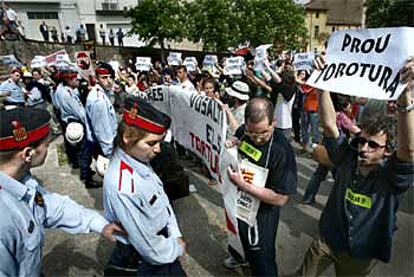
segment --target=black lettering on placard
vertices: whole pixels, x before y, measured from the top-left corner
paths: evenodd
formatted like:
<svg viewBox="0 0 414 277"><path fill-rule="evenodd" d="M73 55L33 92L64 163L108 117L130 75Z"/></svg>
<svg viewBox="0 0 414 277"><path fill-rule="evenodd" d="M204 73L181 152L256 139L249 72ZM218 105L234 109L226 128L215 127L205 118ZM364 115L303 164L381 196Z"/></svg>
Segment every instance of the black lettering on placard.
<svg viewBox="0 0 414 277"><path fill-rule="evenodd" d="M203 140L198 136L190 131L189 136L190 134L191 146L193 152L198 153L202 156L207 163L208 168L209 167L210 171L216 174L219 174L219 168L220 158L219 153L215 154L213 154L214 147L215 146L210 144L210 143Z"/></svg>
<svg viewBox="0 0 414 277"><path fill-rule="evenodd" d="M211 119L216 123L222 125L223 121L223 110L221 106L218 102L211 98L207 96L202 96L194 94L193 93L190 97L190 107L196 111L197 112Z"/></svg>
<svg viewBox="0 0 414 277"><path fill-rule="evenodd" d="M371 82L375 83L385 91L385 93L391 92L391 98L395 93L398 86L399 80L399 73L396 74L393 80L390 85L389 83L393 75L393 71L390 67L383 65L374 64L358 63L353 63L347 64L343 63L335 64L333 63L328 65L320 72L315 81L316 84L322 77L322 81L327 81L331 79L335 79L344 76L351 76L358 75L359 77L367 79Z"/></svg>
<svg viewBox="0 0 414 277"><path fill-rule="evenodd" d="M374 66L371 66L368 77L371 82L375 82L378 78L382 68L382 65L379 65L377 68L375 76L374 77L372 73L374 72L375 68Z"/></svg>
<svg viewBox="0 0 414 277"><path fill-rule="evenodd" d="M360 38L354 37L348 34L345 34L342 43L341 51L345 51L347 50L352 53L357 53L361 52L365 54L375 51L377 53L383 53L388 46L391 34L387 34L384 40L384 36L379 37L375 39L373 38L368 38L362 41Z"/></svg>

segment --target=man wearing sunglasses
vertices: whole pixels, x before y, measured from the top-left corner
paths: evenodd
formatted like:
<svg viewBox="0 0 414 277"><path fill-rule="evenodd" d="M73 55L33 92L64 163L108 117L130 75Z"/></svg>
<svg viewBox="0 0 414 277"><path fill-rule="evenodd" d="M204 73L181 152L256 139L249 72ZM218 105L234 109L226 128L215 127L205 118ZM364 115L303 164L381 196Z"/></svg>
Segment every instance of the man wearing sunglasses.
<svg viewBox="0 0 414 277"><path fill-rule="evenodd" d="M264 178L265 182L264 187L255 186L249 183L249 177L230 168L228 173L231 181L238 189L247 193L260 201L260 205L256 217L256 222L254 226L250 226L242 220L238 220L238 230L246 259L250 265L253 276L278 276L275 244L280 211L281 207L285 206L289 199L289 195L296 193L297 185L297 176L296 163L293 149L281 131L275 129L274 108L269 100L262 98L254 98L248 102L245 111L245 123L236 132L238 143L239 162L241 169L243 164L252 163L257 169L253 174L257 176L265 171ZM231 146L229 140L226 145Z"/></svg>
<svg viewBox="0 0 414 277"><path fill-rule="evenodd" d="M391 259L392 235L395 230L396 214L401 196L414 182L414 105L412 97L414 82L414 59L410 58L401 71L401 80L407 83L407 87L397 101L397 147L395 153L390 145L393 138L393 130L394 122L386 114L375 112L371 114L364 110L365 114L360 122L361 132L350 144L338 130L335 120L335 113L329 92L321 92L319 96L320 117L324 130L326 148L330 158L336 167L335 183L319 222L320 236L312 244L305 257L304 263L298 273L305 276L320 276L330 264L334 263L336 275L364 276L369 274L378 259L386 263ZM324 58L316 58L317 69L321 69L324 65Z"/></svg>

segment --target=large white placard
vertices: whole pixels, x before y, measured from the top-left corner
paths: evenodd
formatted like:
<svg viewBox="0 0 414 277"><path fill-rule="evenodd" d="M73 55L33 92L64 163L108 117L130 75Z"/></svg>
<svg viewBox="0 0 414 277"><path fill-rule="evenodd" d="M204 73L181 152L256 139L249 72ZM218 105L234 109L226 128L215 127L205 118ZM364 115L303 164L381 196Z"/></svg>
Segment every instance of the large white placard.
<svg viewBox="0 0 414 277"><path fill-rule="evenodd" d="M406 85L399 83L399 71L409 57L414 55L414 28L402 27L398 28L385 28L371 29L349 30L339 31L332 34L328 42L327 57L327 66L321 71L314 71L308 81L309 85L325 90L356 96L386 100L396 100L404 89Z"/></svg>

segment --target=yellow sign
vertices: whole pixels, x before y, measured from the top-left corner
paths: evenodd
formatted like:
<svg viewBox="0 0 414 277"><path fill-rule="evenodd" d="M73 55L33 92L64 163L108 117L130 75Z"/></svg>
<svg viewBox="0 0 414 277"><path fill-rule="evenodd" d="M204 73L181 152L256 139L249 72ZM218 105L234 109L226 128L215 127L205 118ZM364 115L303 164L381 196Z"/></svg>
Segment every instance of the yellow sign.
<svg viewBox="0 0 414 277"><path fill-rule="evenodd" d="M259 161L262 155L262 152L250 144L244 141L243 141L240 146L240 150L255 161Z"/></svg>
<svg viewBox="0 0 414 277"><path fill-rule="evenodd" d="M349 188L347 188L346 193L345 199L355 205L357 205L366 208L371 209L372 205L372 198L368 196L361 194L355 193Z"/></svg>

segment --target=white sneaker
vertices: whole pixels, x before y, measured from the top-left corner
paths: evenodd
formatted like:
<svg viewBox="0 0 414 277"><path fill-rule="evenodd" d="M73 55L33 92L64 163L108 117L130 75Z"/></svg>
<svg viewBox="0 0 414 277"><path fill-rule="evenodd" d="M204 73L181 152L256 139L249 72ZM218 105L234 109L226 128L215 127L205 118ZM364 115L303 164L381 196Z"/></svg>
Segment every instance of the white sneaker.
<svg viewBox="0 0 414 277"><path fill-rule="evenodd" d="M231 270L235 270L241 267L249 267L249 266L248 262L240 262L236 260L233 256L228 256L224 261L224 263L225 267Z"/></svg>

